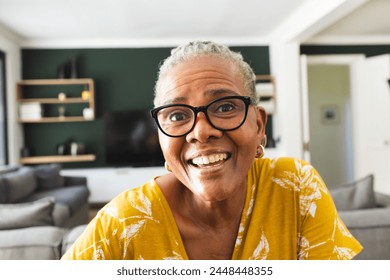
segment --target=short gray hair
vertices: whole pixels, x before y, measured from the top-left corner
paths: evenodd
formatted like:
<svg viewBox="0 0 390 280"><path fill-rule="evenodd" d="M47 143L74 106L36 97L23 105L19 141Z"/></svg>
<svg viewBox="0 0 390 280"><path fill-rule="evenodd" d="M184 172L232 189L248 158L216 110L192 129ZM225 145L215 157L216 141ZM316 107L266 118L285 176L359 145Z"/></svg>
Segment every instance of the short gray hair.
<svg viewBox="0 0 390 280"><path fill-rule="evenodd" d="M171 55L164 60L160 66L157 79L154 90L155 96L153 105L158 106L158 102L157 98L159 85L162 78L167 72L175 66L192 58L204 55L209 56L214 56L219 57L233 64L242 75L244 86L252 100L252 102L256 103L256 96L255 89L256 77L253 70L248 63L244 61L243 57L240 53L231 51L227 46L208 41L193 41L171 50Z"/></svg>

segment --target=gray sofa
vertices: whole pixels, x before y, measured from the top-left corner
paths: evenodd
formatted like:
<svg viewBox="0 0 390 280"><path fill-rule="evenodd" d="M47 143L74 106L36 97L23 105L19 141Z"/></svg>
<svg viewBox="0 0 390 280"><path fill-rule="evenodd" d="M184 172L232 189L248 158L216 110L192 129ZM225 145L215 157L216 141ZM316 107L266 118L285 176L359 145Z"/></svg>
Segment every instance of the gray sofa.
<svg viewBox="0 0 390 280"><path fill-rule="evenodd" d="M70 229L51 226L41 226L24 228L5 231L0 231L0 260L59 260L61 257L70 247L85 229L86 225L80 225Z"/></svg>
<svg viewBox="0 0 390 280"><path fill-rule="evenodd" d="M352 183L331 187L330 192L332 196L339 214L341 218L352 234L357 238L364 248L362 252L355 258L359 260L390 260L390 196L382 193L375 192L373 175L369 175Z"/></svg>
<svg viewBox="0 0 390 280"><path fill-rule="evenodd" d="M17 228L30 226L53 225L61 227L72 227L86 222L88 218L88 212L89 208L88 199L90 193L87 185L87 181L86 177L61 176L60 172L62 167L58 164L48 164L34 167L26 166L15 167L4 171L0 174L0 216L0 230L13 228ZM14 220L17 224L11 225Z"/></svg>
<svg viewBox="0 0 390 280"><path fill-rule="evenodd" d="M75 241L70 237L78 235L84 226L77 226L86 224L89 219L89 209L88 198L90 193L87 184L86 177L61 176L61 166L57 164L49 164L33 167L21 166L1 171L0 176L0 259L58 259L69 244Z"/></svg>

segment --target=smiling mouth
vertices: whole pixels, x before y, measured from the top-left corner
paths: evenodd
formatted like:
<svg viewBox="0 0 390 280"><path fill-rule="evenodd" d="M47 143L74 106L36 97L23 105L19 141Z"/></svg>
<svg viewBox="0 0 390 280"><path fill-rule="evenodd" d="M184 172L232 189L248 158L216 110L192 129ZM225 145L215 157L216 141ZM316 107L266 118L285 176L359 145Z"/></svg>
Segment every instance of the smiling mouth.
<svg viewBox="0 0 390 280"><path fill-rule="evenodd" d="M190 160L190 163L195 166L200 167L212 166L220 164L225 161L230 157L228 153L219 153L217 154L213 154L206 156L200 156Z"/></svg>

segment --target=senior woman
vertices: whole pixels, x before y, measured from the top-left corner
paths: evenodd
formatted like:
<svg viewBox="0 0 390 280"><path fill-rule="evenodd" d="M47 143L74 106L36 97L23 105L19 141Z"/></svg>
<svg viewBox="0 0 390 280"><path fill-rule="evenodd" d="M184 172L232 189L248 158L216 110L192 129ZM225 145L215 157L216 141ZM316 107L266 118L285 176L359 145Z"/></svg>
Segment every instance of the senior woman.
<svg viewBox="0 0 390 280"><path fill-rule="evenodd" d="M300 160L291 158L268 159L264 156L266 114L263 108L256 106L255 77L253 71L240 54L233 52L225 46L210 42L196 41L176 48L161 66L155 88L155 107L151 112L159 128L159 139L169 173L152 179L143 185L123 192L102 208L68 252L64 255L62 259L351 259L363 248L349 232L339 217L325 184L312 166Z"/></svg>

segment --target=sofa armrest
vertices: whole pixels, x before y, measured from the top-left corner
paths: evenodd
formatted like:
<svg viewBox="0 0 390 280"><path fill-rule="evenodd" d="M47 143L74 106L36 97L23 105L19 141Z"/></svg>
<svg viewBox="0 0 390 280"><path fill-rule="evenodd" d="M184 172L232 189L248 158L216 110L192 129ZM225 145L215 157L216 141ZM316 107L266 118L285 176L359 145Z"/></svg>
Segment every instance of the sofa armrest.
<svg viewBox="0 0 390 280"><path fill-rule="evenodd" d="M339 215L345 224L349 229L370 228L379 227L390 227L390 207L386 207L382 208L375 208L363 209L348 211L339 211Z"/></svg>
<svg viewBox="0 0 390 280"><path fill-rule="evenodd" d="M377 203L379 207L390 207L390 195L385 194L377 192L375 192L375 198Z"/></svg>
<svg viewBox="0 0 390 280"><path fill-rule="evenodd" d="M87 186L87 178L82 176L63 176L64 180L64 185L67 186L82 185Z"/></svg>

